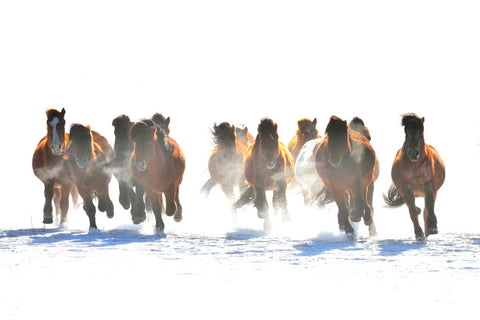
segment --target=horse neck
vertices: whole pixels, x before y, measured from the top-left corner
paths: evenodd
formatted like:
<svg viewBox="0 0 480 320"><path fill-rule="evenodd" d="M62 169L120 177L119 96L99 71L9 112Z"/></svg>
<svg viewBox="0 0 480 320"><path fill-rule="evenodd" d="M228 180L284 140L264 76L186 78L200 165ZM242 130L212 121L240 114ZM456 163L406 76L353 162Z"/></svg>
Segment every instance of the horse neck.
<svg viewBox="0 0 480 320"><path fill-rule="evenodd" d="M115 157L117 161L130 161L130 157L133 150L133 143L128 138L124 139L115 139L114 147Z"/></svg>

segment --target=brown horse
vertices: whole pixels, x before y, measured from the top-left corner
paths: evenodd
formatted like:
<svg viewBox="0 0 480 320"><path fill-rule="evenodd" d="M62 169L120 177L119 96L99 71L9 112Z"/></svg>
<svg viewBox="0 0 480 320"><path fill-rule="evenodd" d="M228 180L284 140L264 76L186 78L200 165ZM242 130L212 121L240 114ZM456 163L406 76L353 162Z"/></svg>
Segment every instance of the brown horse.
<svg viewBox="0 0 480 320"><path fill-rule="evenodd" d="M268 222L268 204L266 198L266 190L273 190L273 205L275 209L282 209L284 221L288 221L289 217L286 194L287 185L294 179L294 162L292 156L285 145L279 142L279 137L277 131L277 124L270 119L264 117L261 121L258 127L258 132L255 143L249 146L244 163L246 179L250 187L245 191L237 202L236 207L240 207L249 202L254 195L254 204L257 209L258 216Z"/></svg>
<svg viewBox="0 0 480 320"><path fill-rule="evenodd" d="M292 138L288 144L288 149L293 157L295 162L301 150L305 143L309 141L314 139L321 138L316 128L317 122L316 117L313 121L305 118L298 121L297 123L298 127L296 133L296 135Z"/></svg>
<svg viewBox="0 0 480 320"><path fill-rule="evenodd" d="M145 221L146 218L143 187L134 181L130 168L131 155L133 151L133 143L130 138L130 131L134 124L127 115L122 115L115 118L112 123L114 127L115 140L114 147L114 159L113 163L114 175L118 181L119 185L119 202L125 210L131 209L132 220L135 225Z"/></svg>
<svg viewBox="0 0 480 320"><path fill-rule="evenodd" d="M236 134L236 127L226 122L216 125L216 123L211 131L215 145L214 149L209 157L208 166L210 177L202 188L202 192L208 194L212 187L219 183L228 200L233 201L234 197L234 187L238 187L242 192L247 186L245 179L243 163L248 146L244 141L237 139Z"/></svg>
<svg viewBox="0 0 480 320"><path fill-rule="evenodd" d="M338 221L340 229L350 235L354 237L354 230L349 220L349 202L353 204L350 209L350 217L353 222L359 222L363 217L365 225L369 226L370 235L373 236L376 232L373 220L372 210L372 206L367 197L369 187L373 186L376 157L374 150L367 139L362 135L348 128L347 122L335 116L332 116L326 129L326 136L319 146L315 155L317 171L324 183L331 196L338 206Z"/></svg>
<svg viewBox="0 0 480 320"><path fill-rule="evenodd" d="M66 222L69 205L69 196L71 192L75 203L77 199L76 189L73 184L73 179L69 174L68 170L65 170L63 157L68 141L68 134L65 133L65 108L60 111L54 109L49 109L46 111L47 119L47 135L42 138L38 144L32 158L32 166L34 173L44 184L44 190L45 202L43 212L43 223L48 224L53 223L53 214L52 199L56 207L56 216L60 215L60 224Z"/></svg>
<svg viewBox="0 0 480 320"><path fill-rule="evenodd" d="M409 209L410 217L413 223L415 235L417 240L424 240L426 236L438 233L437 224L437 220L434 210L434 206L438 190L442 185L445 179L445 166L439 154L432 146L425 144L424 135L424 124L425 118L420 118L414 114L405 114L402 118L402 125L405 129L405 140L402 148L397 153L392 166L392 177L393 183L388 193L384 198L388 206L393 207L398 207L405 203ZM423 197L425 201L424 213L425 235L419 225L418 216L421 212L420 208L416 207L415 202L415 197Z"/></svg>
<svg viewBox="0 0 480 320"><path fill-rule="evenodd" d="M70 129L69 142L65 156L67 160L67 165L77 185L78 191L84 202L84 209L89 219L90 229L97 229L95 215L96 209L93 203L93 197L95 194L98 199L98 209L102 212L106 211L108 219L114 217L114 207L109 195L109 183L111 179L111 170L110 166L113 159L114 154L113 150L105 137L96 132L91 130L89 126L85 126L78 124L73 124Z"/></svg>
<svg viewBox="0 0 480 320"><path fill-rule="evenodd" d="M151 120L144 120L135 124L131 131L131 138L134 143L134 150L131 157L131 168L134 179L142 186L151 202L156 221L156 228L158 232L163 233L164 229L164 223L162 217L162 194L165 194L166 204L166 212L167 216L174 216L174 220L179 223L182 219L182 207L179 200L179 187L182 181L185 168L185 157L177 142L173 139L167 136L166 132L158 126Z"/></svg>

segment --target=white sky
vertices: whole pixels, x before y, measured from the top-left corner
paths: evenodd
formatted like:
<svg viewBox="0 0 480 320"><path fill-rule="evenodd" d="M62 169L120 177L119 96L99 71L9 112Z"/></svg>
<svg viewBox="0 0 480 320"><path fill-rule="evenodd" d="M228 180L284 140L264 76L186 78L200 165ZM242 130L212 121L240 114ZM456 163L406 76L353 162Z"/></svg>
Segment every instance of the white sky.
<svg viewBox="0 0 480 320"><path fill-rule="evenodd" d="M195 150L203 150L207 156L211 146L208 129L216 120L247 124L253 134L261 117L268 116L278 122L281 140L287 142L294 133L297 120L304 117L318 117L318 131L323 132L331 114L348 119L356 115L362 116L372 132L374 146L381 159L385 184L389 179L389 167L395 151L401 146L403 135L399 122L401 113L414 111L426 117L426 141L435 145L453 165L446 172L458 178L467 166L458 158L475 138L459 141L457 137L476 125L480 98L480 4L475 1L135 1L1 1L0 9L0 105L4 113L1 130L5 149L1 158L3 185L1 195L2 203L8 198L7 207L26 201L8 188L6 181L21 180L13 182L14 188L39 197L32 200L41 215L43 189L31 172L31 156L38 141L45 133L45 110L50 107L66 108L67 125L76 122L90 125L113 141L112 118L124 112L134 120L150 116L157 111L172 117L172 135L184 147L191 176L206 168L206 160L196 155Z"/></svg>

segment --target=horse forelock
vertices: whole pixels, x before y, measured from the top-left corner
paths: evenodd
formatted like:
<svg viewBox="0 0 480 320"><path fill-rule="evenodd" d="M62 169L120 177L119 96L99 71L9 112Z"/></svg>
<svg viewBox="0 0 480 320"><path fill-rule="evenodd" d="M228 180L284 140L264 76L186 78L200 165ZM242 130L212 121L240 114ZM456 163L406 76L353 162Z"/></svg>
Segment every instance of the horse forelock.
<svg viewBox="0 0 480 320"><path fill-rule="evenodd" d="M50 109L49 109L46 111L47 119L48 122L52 121L55 117L59 118L63 118L65 113L64 109L62 109L62 112L61 112L56 109L52 109L54 108Z"/></svg>
<svg viewBox="0 0 480 320"><path fill-rule="evenodd" d="M230 143L234 143L236 138L236 133L234 127L234 126L227 122L222 122L221 124L217 125L215 123L213 130L211 130L211 131L213 138L214 143L217 144Z"/></svg>
<svg viewBox="0 0 480 320"><path fill-rule="evenodd" d="M146 119L145 119L134 124L132 128L130 133L131 137L132 140L136 141L136 143L142 142L147 139L153 138L153 128L156 127L152 120Z"/></svg>
<svg viewBox="0 0 480 320"><path fill-rule="evenodd" d="M262 119L259 125L257 130L259 134L263 133L274 132L276 133L276 125L272 120L268 118L263 118L265 119Z"/></svg>
<svg viewBox="0 0 480 320"><path fill-rule="evenodd" d="M423 128L423 118L419 118L415 113L409 113L402 115L402 118L401 125L406 128L409 127L413 127L418 129Z"/></svg>
<svg viewBox="0 0 480 320"><path fill-rule="evenodd" d="M116 127L114 128L121 127L130 127L134 124L130 121L130 119L128 115L121 115L117 117L112 121L112 126Z"/></svg>
<svg viewBox="0 0 480 320"><path fill-rule="evenodd" d="M80 143L89 142L91 143L93 139L91 131L89 127L84 126L80 124L72 124L71 129L70 127L69 139Z"/></svg>

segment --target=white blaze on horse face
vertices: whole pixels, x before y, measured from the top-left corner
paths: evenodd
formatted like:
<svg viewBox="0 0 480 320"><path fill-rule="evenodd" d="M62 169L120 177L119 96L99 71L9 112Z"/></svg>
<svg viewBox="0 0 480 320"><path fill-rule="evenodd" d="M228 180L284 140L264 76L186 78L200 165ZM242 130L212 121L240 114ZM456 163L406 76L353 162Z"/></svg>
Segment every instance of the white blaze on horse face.
<svg viewBox="0 0 480 320"><path fill-rule="evenodd" d="M59 117L54 117L49 123L50 126L52 126L53 134L52 148L52 152L57 155L59 155L61 152L61 144L59 136L57 130L56 125L61 121L57 118Z"/></svg>

